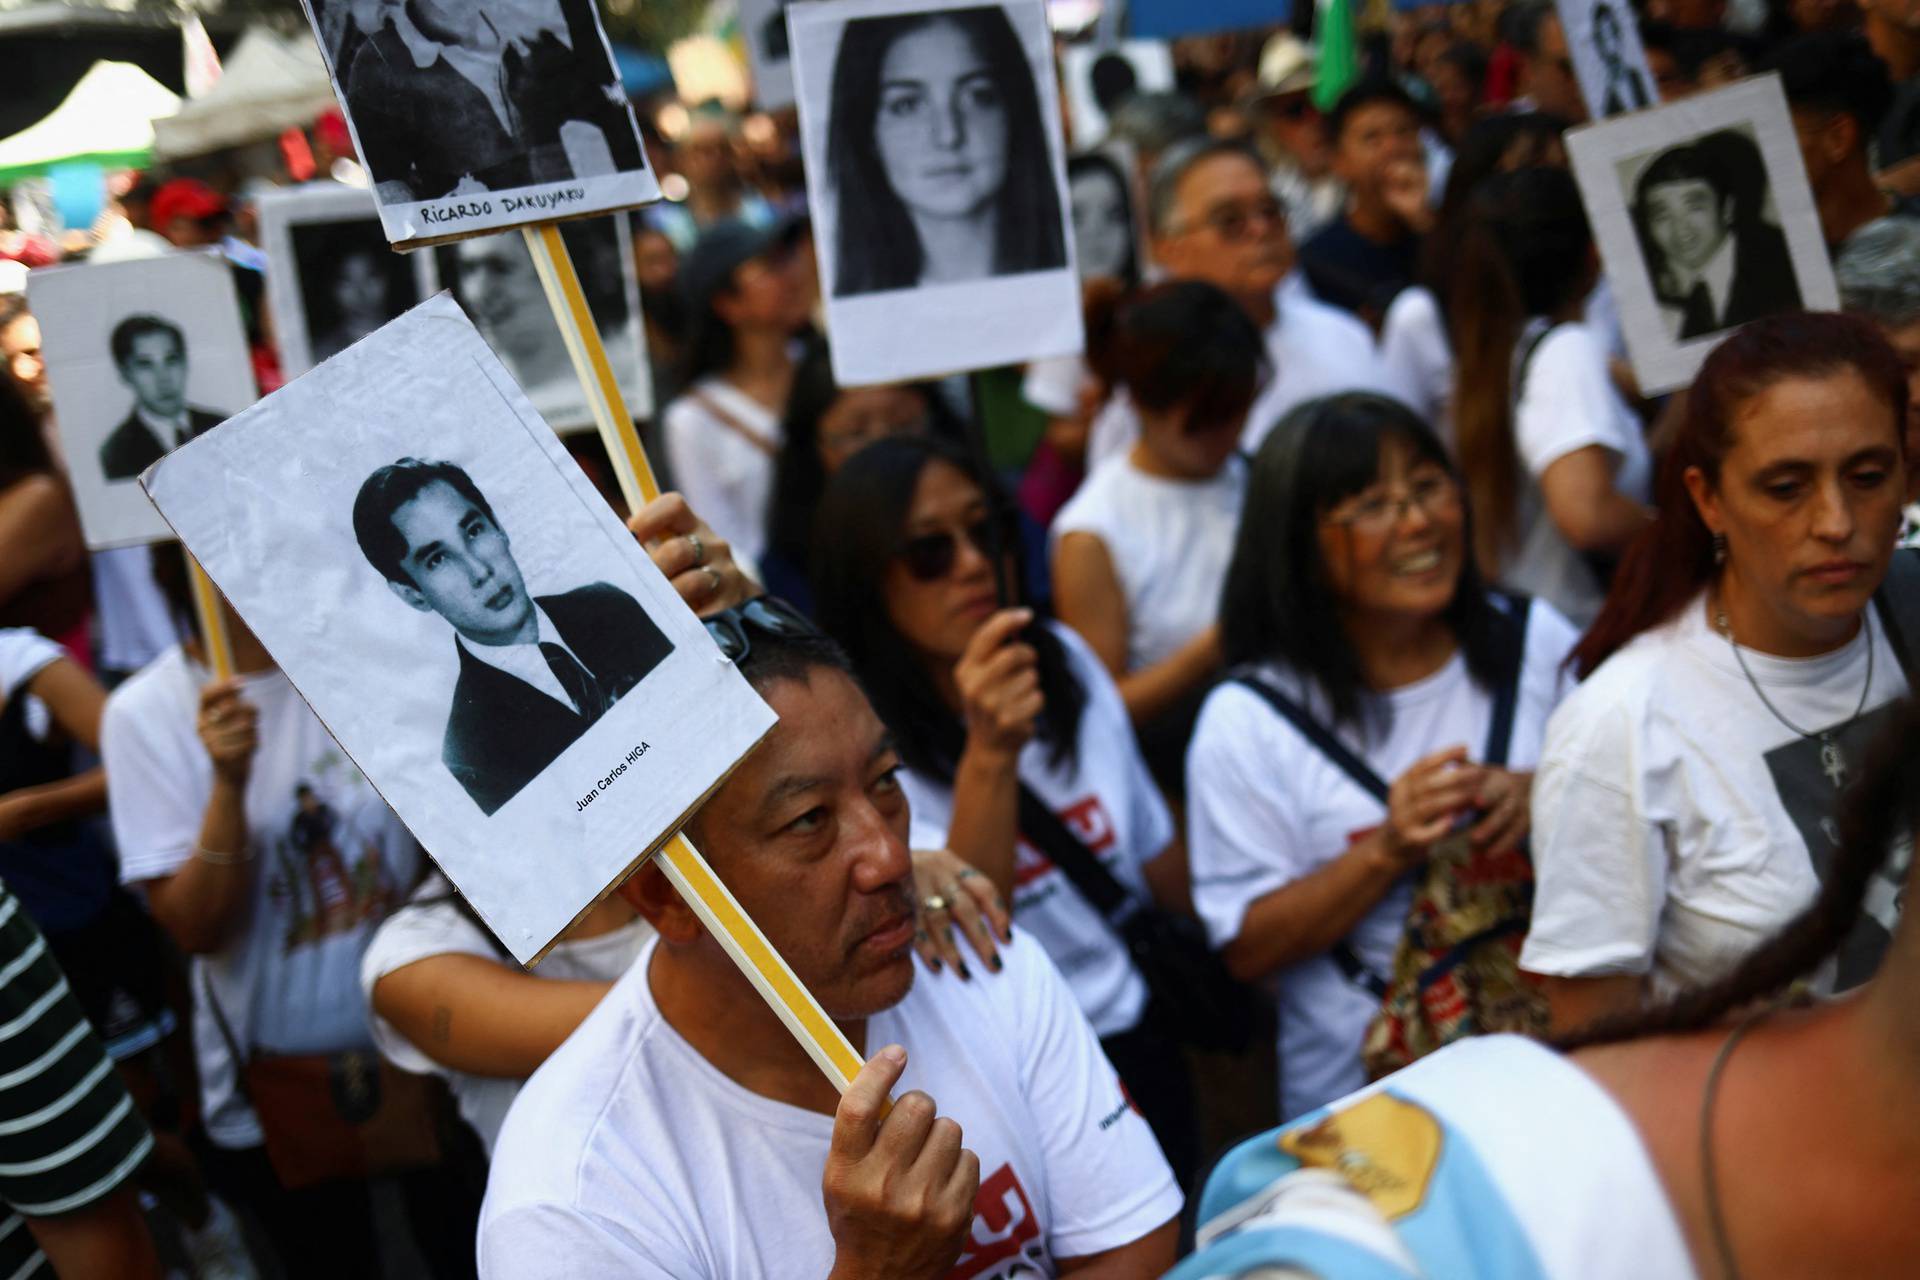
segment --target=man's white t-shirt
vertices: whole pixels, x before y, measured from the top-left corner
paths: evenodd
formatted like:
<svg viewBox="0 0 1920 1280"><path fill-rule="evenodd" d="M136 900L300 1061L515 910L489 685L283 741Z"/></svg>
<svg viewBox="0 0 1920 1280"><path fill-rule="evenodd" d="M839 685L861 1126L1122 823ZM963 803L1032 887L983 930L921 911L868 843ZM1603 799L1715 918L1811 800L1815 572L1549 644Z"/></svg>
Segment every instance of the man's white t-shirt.
<svg viewBox="0 0 1920 1280"><path fill-rule="evenodd" d="M373 988L381 977L421 960L440 955L465 955L511 967L513 962L453 900L451 885L436 872L423 882L410 901L379 926L360 961L360 982L368 1007L373 1038L383 1056L403 1070L446 1078L462 1115L491 1152L508 1110L524 1082L520 1079L470 1074L445 1067L420 1050L372 1008ZM542 979L614 982L624 973L653 934L652 926L637 918L630 923L595 937L557 942L530 974Z"/></svg>
<svg viewBox="0 0 1920 1280"><path fill-rule="evenodd" d="M1370 330L1349 312L1322 302L1302 289L1283 286L1277 291L1276 318L1265 334L1268 360L1267 381L1255 398L1242 433L1241 448L1254 454L1273 427L1291 410L1305 401L1345 391L1373 391L1411 404L1413 393L1382 360ZM1119 388L1093 419L1087 447L1087 465L1090 471L1112 457L1123 455L1140 436L1140 416L1123 388Z"/></svg>
<svg viewBox="0 0 1920 1280"><path fill-rule="evenodd" d="M1619 393L1609 373L1603 340L1584 322L1556 326L1539 341L1526 368L1515 413L1515 442L1529 479L1522 491L1516 517L1517 549L1501 576L1502 585L1546 600L1583 628L1597 615L1605 594L1593 570L1559 530L1546 506L1539 480L1554 463L1583 448L1599 445L1615 456L1614 487L1627 497L1646 503L1651 492L1652 462L1641 424Z"/></svg>
<svg viewBox="0 0 1920 1280"><path fill-rule="evenodd" d="M1018 757L1017 776L1096 855L1111 874L1140 898L1148 894L1140 866L1163 851L1176 835L1172 817L1142 758L1118 688L1082 639L1057 621L1051 627L1066 648L1069 666L1087 695L1077 738L1077 760L1054 765L1051 747L1037 739L1028 742ZM1148 1004L1148 988L1115 931L1050 860L1023 838L1016 843L1012 911L1018 928L1034 935L1067 981L1083 1013L1102 1038L1130 1030L1138 1024ZM917 849L944 849L953 815L953 792L949 784L907 768L899 776L912 811L911 846Z"/></svg>
<svg viewBox="0 0 1920 1280"><path fill-rule="evenodd" d="M1397 293L1383 318L1380 346L1382 359L1395 378L1409 390L1412 406L1452 448L1452 401L1455 385L1455 363L1436 296L1424 286L1412 285Z"/></svg>
<svg viewBox="0 0 1920 1280"><path fill-rule="evenodd" d="M1050 532L1055 545L1068 533L1091 533L1105 545L1122 590L1128 617L1128 669L1137 671L1162 661L1217 621L1222 590L1247 489L1248 467L1239 456L1230 457L1217 475L1200 481L1149 475L1135 464L1130 452L1097 468L1056 516Z"/></svg>
<svg viewBox="0 0 1920 1280"><path fill-rule="evenodd" d="M219 1147L245 1148L262 1142L258 1120L236 1090L236 1067L207 1002L209 985L241 1048L296 1055L373 1048L357 977L359 960L377 925L401 902L419 874L417 843L328 733L281 671L241 676L241 696L258 710L258 744L245 794L252 889L244 920L220 951L193 957L194 1039L208 1134ZM213 780L212 764L196 732L200 688L212 678L176 646L115 690L107 701L102 728L102 750L123 883L134 883L169 876L193 858Z"/></svg>
<svg viewBox="0 0 1920 1280"><path fill-rule="evenodd" d="M669 403L663 415L664 442L676 483L694 511L741 556L756 562L764 555L768 512L775 472L776 456L785 438L781 417L722 378L708 376Z"/></svg>
<svg viewBox="0 0 1920 1280"><path fill-rule="evenodd" d="M663 1018L647 979L657 941L522 1090L500 1136L479 1228L479 1271L484 1280L578 1280L616 1276L647 1280L740 1280L827 1276L835 1258L820 1189L834 1118L757 1095L718 1071ZM968 981L920 970L903 1002L867 1021L866 1046L904 1045L909 1059L895 1094L922 1089L963 1129L965 1147L980 1157L981 1183L968 1244L950 1280L995 1280L1054 1275L1056 1262L1119 1248L1155 1230L1179 1212L1181 1195L1146 1123L1132 1107L1067 989L1034 940L1016 931L1001 973Z"/></svg>
<svg viewBox="0 0 1920 1280"><path fill-rule="evenodd" d="M1704 596L1689 603L1677 618L1637 637L1600 666L1564 704L1549 726L1534 789L1532 851L1538 877L1532 924L1520 958L1524 969L1553 976L1650 975L1656 996L1720 979L1813 899L1838 840L1834 823L1840 791L1859 770L1868 743L1909 685L1874 611L1871 626L1872 682L1864 716L1851 720L1867 686L1868 628L1839 650L1811 659L1784 659L1745 649L1740 655L1781 716L1813 734L1833 729L1845 760L1824 759L1820 741L1804 739L1765 707L1725 638L1710 628ZM1892 928L1908 855L1903 849L1880 872L1836 975L1843 988L1865 978Z"/></svg>
<svg viewBox="0 0 1920 1280"><path fill-rule="evenodd" d="M1239 936L1250 905L1342 856L1385 820L1385 807L1304 737L1260 695L1237 682L1216 687L1203 707L1188 757L1188 836L1195 908L1217 947ZM1283 1119L1335 1100L1366 1082L1360 1051L1366 1027L1379 1007L1379 998L1345 975L1330 954L1322 953L1274 974L1268 984L1277 1004ZM1263 664L1258 673L1304 707L1389 784L1422 757L1458 744L1482 759L1492 718L1493 695L1474 680L1458 652L1440 671L1414 684L1365 699L1370 715L1381 708L1391 713L1384 733L1334 725L1324 696L1279 662ZM1531 605L1506 767L1525 771L1537 760L1548 717L1571 685L1562 663L1578 636L1569 623L1542 601ZM1405 924L1413 883L1407 878L1365 915L1346 940L1354 954L1375 975L1389 975Z"/></svg>

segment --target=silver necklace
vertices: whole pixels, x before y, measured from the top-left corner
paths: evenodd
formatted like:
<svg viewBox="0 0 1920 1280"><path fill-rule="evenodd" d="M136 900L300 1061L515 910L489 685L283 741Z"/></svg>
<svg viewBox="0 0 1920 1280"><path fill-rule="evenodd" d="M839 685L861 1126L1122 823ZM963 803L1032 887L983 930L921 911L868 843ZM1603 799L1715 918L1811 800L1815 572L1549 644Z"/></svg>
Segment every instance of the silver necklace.
<svg viewBox="0 0 1920 1280"><path fill-rule="evenodd" d="M1844 785L1849 773L1849 761L1834 735L1834 731L1859 718L1864 712L1872 687L1874 651L1870 617L1863 611L1861 625L1865 633L1868 652L1865 684L1856 710L1847 721L1817 733L1811 733L1798 727L1774 705L1744 660L1739 644L1734 639L1724 608L1715 602L1715 626L1729 644L1743 674L1764 706L1784 726L1803 739L1819 741L1821 767L1835 789Z"/></svg>

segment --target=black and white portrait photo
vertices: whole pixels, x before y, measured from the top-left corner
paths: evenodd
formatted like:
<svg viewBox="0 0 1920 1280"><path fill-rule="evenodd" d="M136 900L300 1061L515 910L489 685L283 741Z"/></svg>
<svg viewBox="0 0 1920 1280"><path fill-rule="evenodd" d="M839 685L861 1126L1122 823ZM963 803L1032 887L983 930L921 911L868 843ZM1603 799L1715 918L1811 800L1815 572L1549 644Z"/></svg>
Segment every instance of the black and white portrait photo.
<svg viewBox="0 0 1920 1280"><path fill-rule="evenodd" d="M29 278L32 305L40 322L62 446L90 546L126 545L168 537L166 529L135 481L148 466L253 402L252 365L231 274L218 254L193 254L36 272Z"/></svg>
<svg viewBox="0 0 1920 1280"><path fill-rule="evenodd" d="M1074 148L1082 151L1101 146L1110 138L1110 116L1126 98L1137 92L1157 92L1175 88L1175 71L1171 46L1163 40L1129 39L1105 47L1085 42L1070 43L1061 52L1060 67Z"/></svg>
<svg viewBox="0 0 1920 1280"><path fill-rule="evenodd" d="M372 195L363 190L325 183L268 192L259 202L260 235L271 266L270 301L283 374L290 378L339 353L421 301L430 292L431 266L423 256L398 254L389 245Z"/></svg>
<svg viewBox="0 0 1920 1280"><path fill-rule="evenodd" d="M753 101L761 110L772 111L791 105L794 99L791 65L791 52L786 15L791 0L739 0L739 24L745 40L753 84Z"/></svg>
<svg viewBox="0 0 1920 1280"><path fill-rule="evenodd" d="M1036 334L1033 313L1058 304L1060 283L1072 283L1063 140L1051 68L1050 41L1042 0L957 6L940 0L814 0L789 10L802 136L838 373L856 382L910 376L1037 356L1031 345L1077 347L1078 324L1055 322L1052 334ZM929 321L944 308L955 322L938 350L924 345L911 320L920 306Z"/></svg>
<svg viewBox="0 0 1920 1280"><path fill-rule="evenodd" d="M522 234L510 233L459 241L428 254L439 286L450 290L547 422L559 431L591 430L594 425L589 406ZM561 230L629 413L638 418L650 417L653 406L632 244L626 214L561 224Z"/></svg>
<svg viewBox="0 0 1920 1280"><path fill-rule="evenodd" d="M438 294L166 459L143 479L154 503L352 760L518 959L534 957L665 835L768 729L772 718L514 383L457 303Z"/></svg>
<svg viewBox="0 0 1920 1280"><path fill-rule="evenodd" d="M1624 0L1555 0L1574 70L1591 117L1597 120L1658 105L1660 98L1639 36L1634 9Z"/></svg>
<svg viewBox="0 0 1920 1280"><path fill-rule="evenodd" d="M462 234L617 208L657 198L658 192L592 0L304 0L364 164L373 179L391 240L424 244Z"/></svg>
<svg viewBox="0 0 1920 1280"><path fill-rule="evenodd" d="M1130 288L1139 283L1142 252L1131 164L1116 148L1077 154L1068 159L1068 184L1077 269L1081 280L1112 279Z"/></svg>
<svg viewBox="0 0 1920 1280"><path fill-rule="evenodd" d="M1835 309L1839 296L1779 78L1767 75L1650 110L1568 132L1568 149L1620 313L1628 350L1643 391L1653 395L1689 383L1705 353L1727 332L1760 317L1794 309Z"/></svg>
<svg viewBox="0 0 1920 1280"><path fill-rule="evenodd" d="M400 602L415 611L435 615L452 630L459 672L446 722L442 759L481 810L491 816L657 666L672 647L641 606L617 587L599 581L551 595L536 595L515 558L510 535L469 474L454 462L403 458L374 470L355 497L351 519L360 550Z"/></svg>

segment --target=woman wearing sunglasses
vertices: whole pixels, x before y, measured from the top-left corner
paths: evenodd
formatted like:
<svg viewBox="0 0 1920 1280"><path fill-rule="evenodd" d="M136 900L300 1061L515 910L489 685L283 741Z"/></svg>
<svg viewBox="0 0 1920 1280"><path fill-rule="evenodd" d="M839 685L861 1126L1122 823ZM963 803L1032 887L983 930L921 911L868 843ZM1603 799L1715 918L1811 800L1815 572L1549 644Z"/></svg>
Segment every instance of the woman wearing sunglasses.
<svg viewBox="0 0 1920 1280"><path fill-rule="evenodd" d="M1265 346L1258 328L1226 293L1203 282L1164 283L1096 311L1088 326L1096 371L1109 382L1125 380L1143 430L1126 454L1099 465L1054 520L1052 573L1059 617L1086 641L1114 677L1158 781L1170 795L1183 791L1184 754L1201 692L1219 664L1217 606L1245 493L1247 469L1236 448L1265 363Z"/></svg>
<svg viewBox="0 0 1920 1280"><path fill-rule="evenodd" d="M1195 907L1230 970L1241 980L1266 982L1276 1001L1283 1119L1307 1112L1364 1085L1361 1044L1381 1001L1406 924L1414 874L1442 839L1462 836L1490 856L1515 851L1530 827L1529 784L1549 714L1570 684L1561 667L1577 635L1549 605L1491 596L1470 557L1472 524L1460 481L1433 432L1398 401L1354 393L1308 403L1281 422L1254 460L1246 507L1264 518L1242 522L1219 615L1224 655L1236 673L1209 694L1188 757L1188 817ZM1515 689L1510 732L1495 744L1495 689ZM1500 747L1504 766L1484 763Z"/></svg>
<svg viewBox="0 0 1920 1280"><path fill-rule="evenodd" d="M1099 659L1075 633L1024 606L1007 505L958 450L935 439L899 437L873 444L849 461L829 483L815 524L812 570L818 618L848 650L907 765L901 781L912 803L914 848L946 847L997 888L1058 966L1178 1173L1190 1174L1196 1157L1190 1082L1171 1039L1155 1033L1146 984L1117 935L1056 863L1034 847L1062 826L1134 897L1179 898L1169 883L1182 875L1175 827L1137 748L1124 702ZM931 928L945 930L943 894L922 902Z"/></svg>

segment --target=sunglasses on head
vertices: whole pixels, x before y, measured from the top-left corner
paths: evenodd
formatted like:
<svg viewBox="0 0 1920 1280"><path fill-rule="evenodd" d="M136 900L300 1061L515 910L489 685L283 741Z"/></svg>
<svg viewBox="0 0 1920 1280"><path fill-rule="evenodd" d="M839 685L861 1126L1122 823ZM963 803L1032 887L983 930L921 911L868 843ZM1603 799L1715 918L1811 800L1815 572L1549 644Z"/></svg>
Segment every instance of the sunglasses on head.
<svg viewBox="0 0 1920 1280"><path fill-rule="evenodd" d="M780 638L824 635L812 621L787 602L772 596L762 596L704 618L704 625L725 658L736 665L751 652L750 630Z"/></svg>
<svg viewBox="0 0 1920 1280"><path fill-rule="evenodd" d="M935 582L950 575L957 560L961 535L981 555L990 559L1015 548L1018 542L1018 525L1010 512L999 511L983 515L959 532L944 530L918 535L905 540L897 553L912 577L918 582Z"/></svg>

